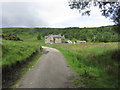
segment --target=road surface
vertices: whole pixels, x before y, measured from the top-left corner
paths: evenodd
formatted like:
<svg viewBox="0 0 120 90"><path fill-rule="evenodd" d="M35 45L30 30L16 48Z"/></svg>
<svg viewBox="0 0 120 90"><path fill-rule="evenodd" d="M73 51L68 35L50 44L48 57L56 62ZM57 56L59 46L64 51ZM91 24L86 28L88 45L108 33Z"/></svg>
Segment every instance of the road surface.
<svg viewBox="0 0 120 90"><path fill-rule="evenodd" d="M46 51L44 51L44 55L42 55L38 61L32 69L27 72L16 86L16 88L67 88L72 87L72 85L71 81L72 81L71 77L75 76L72 74L75 72L72 72L67 64L65 59L63 55L57 50L53 48L45 47L42 48Z"/></svg>

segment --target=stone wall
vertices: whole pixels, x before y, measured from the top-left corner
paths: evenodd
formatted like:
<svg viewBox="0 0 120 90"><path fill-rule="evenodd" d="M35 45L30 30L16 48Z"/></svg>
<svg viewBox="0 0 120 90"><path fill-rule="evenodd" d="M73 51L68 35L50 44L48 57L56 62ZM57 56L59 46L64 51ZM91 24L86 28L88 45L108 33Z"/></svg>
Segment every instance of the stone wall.
<svg viewBox="0 0 120 90"><path fill-rule="evenodd" d="M62 43L62 39L60 38L55 38L55 43Z"/></svg>

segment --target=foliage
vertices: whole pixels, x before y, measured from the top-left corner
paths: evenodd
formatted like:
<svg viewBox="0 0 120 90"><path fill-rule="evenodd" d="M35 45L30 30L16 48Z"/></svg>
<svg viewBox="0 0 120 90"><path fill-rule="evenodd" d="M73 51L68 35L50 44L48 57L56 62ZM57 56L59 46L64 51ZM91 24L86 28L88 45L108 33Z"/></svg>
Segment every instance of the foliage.
<svg viewBox="0 0 120 90"><path fill-rule="evenodd" d="M73 9L75 8L76 9L80 10L80 12L84 10L86 10L81 14L83 15L88 14L86 15L90 15L91 10L87 10L93 5L94 6L98 6L101 10L103 16L108 17L110 17L112 19L114 19L112 20L116 23L114 24L120 24L120 18L119 20L120 15L119 11L120 13L120 1L118 0L111 1L109 0L103 0L105 1L101 0L96 1L98 0L70 0L69 3L70 8Z"/></svg>
<svg viewBox="0 0 120 90"><path fill-rule="evenodd" d="M119 26L119 28L117 28L117 31L115 28L115 32L116 30L120 35L120 29L119 31L120 26L120 1L118 0L112 0L114 1L108 0L69 0L69 5L71 9L78 9L81 14L82 12L82 15L88 15L89 16L91 11L90 7L94 6L97 7L98 6L101 11L103 16L108 17L112 20L113 20L114 24Z"/></svg>
<svg viewBox="0 0 120 90"><path fill-rule="evenodd" d="M37 37L38 40L42 40L43 38L40 32Z"/></svg>
<svg viewBox="0 0 120 90"><path fill-rule="evenodd" d="M9 33L6 33L2 34L3 39L8 40L20 41L22 40L18 37L17 36L17 35Z"/></svg>
<svg viewBox="0 0 120 90"><path fill-rule="evenodd" d="M24 39L28 40L32 38L34 38L35 41L36 39L39 35L39 40L42 36L43 37L50 34L58 34L65 35L66 40L67 39L74 40L86 40L88 42L114 42L119 41L118 35L119 34L115 32L112 27L116 27L114 26L106 26L106 27L90 28L81 28L77 27L61 28L31 28L33 29L29 28L5 28L1 29L3 30L3 33L9 33L7 32L12 33L18 35L20 38L26 40ZM39 33L40 35L37 34Z"/></svg>

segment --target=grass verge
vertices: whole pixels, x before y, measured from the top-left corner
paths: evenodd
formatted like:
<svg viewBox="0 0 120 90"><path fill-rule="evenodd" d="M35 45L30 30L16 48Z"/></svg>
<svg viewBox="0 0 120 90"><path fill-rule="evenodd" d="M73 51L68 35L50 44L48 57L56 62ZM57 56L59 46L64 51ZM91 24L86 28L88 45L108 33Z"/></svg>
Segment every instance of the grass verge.
<svg viewBox="0 0 120 90"><path fill-rule="evenodd" d="M42 54L38 53L37 53L32 57L31 57L24 62L22 64L21 62L19 66L18 64L8 69L7 67L7 71L3 70L3 77L2 77L4 81L3 82L2 86L4 87L2 88L14 88L17 83L27 71L31 69L37 62Z"/></svg>
<svg viewBox="0 0 120 90"><path fill-rule="evenodd" d="M27 59L25 58L27 58L40 47L39 42L32 42L31 44L31 41L16 41L2 40L2 61L0 61L0 66L1 64L3 68L7 66L11 66L11 65L16 63L17 61L21 62L25 60Z"/></svg>
<svg viewBox="0 0 120 90"><path fill-rule="evenodd" d="M17 83L19 82L23 75L25 75L26 72L27 74L27 70L28 72L31 68L35 67L34 66L42 55L43 54L37 54L34 59L33 61L32 59L32 61L28 63L29 64L25 66L27 67L22 68L20 72L20 76L18 80L15 81L11 87L14 88L15 88Z"/></svg>
<svg viewBox="0 0 120 90"><path fill-rule="evenodd" d="M15 41L3 40L1 45L2 49L2 60L0 60L0 64L2 67L2 84L3 88L9 88L13 86L14 86L15 83L21 78L24 73L28 71L28 69L34 65L37 61L41 54L40 53L40 42L36 41L32 41L32 44L31 41L24 41L20 42Z"/></svg>
<svg viewBox="0 0 120 90"><path fill-rule="evenodd" d="M46 44L46 46L52 47L57 49L61 51L67 60L68 63L74 71L78 73L79 74L78 78L73 82L78 86L76 87L85 88L117 88L119 87L118 82L119 84L118 75L118 68L120 64L118 63L120 54L120 50L118 48L118 43L89 43L87 44L81 44L77 45L71 44Z"/></svg>

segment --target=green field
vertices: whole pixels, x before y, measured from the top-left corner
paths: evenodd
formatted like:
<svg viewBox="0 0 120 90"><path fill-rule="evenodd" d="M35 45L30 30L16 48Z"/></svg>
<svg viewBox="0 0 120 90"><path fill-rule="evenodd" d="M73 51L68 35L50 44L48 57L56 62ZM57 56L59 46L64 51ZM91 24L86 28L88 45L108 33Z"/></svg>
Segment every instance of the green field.
<svg viewBox="0 0 120 90"><path fill-rule="evenodd" d="M45 44L45 46L52 47L57 49L61 51L67 60L68 64L70 65L73 70L79 74L77 79L73 82L78 86L76 87L91 88L118 88L118 58L120 50L118 50L118 43L89 43L85 44L80 44L76 45L72 44Z"/></svg>

